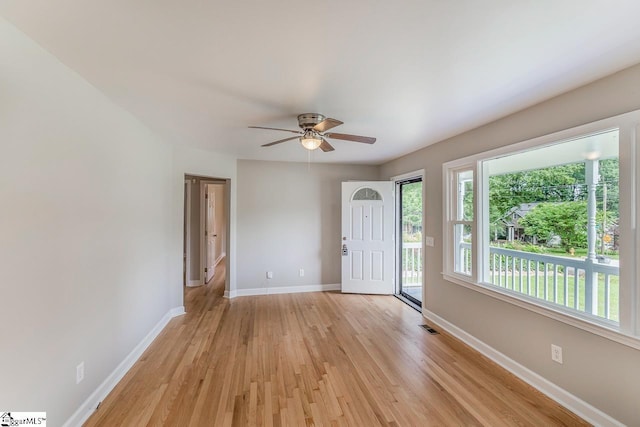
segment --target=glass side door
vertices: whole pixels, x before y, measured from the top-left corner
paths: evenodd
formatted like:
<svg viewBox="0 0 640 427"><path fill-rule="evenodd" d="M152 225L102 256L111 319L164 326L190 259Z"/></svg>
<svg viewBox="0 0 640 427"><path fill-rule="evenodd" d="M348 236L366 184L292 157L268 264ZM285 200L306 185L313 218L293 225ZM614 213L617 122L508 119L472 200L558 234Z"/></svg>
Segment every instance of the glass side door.
<svg viewBox="0 0 640 427"><path fill-rule="evenodd" d="M414 178L404 181L397 182L398 195L399 229L401 237L399 241L399 285L398 289L401 296L420 306L422 305L423 294L422 290L423 282L423 262L422 233L423 227L422 223L423 213L423 187L422 178Z"/></svg>

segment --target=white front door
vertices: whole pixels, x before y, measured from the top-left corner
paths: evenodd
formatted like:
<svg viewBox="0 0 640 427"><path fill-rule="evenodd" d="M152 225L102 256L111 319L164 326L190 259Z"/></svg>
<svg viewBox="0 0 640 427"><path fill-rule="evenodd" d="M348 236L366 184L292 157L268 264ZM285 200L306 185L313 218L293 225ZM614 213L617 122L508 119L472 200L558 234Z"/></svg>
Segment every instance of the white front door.
<svg viewBox="0 0 640 427"><path fill-rule="evenodd" d="M374 181L362 182L342 182L342 267L342 292L349 293L394 294L394 244L393 240L394 220L393 183L389 181Z"/></svg>

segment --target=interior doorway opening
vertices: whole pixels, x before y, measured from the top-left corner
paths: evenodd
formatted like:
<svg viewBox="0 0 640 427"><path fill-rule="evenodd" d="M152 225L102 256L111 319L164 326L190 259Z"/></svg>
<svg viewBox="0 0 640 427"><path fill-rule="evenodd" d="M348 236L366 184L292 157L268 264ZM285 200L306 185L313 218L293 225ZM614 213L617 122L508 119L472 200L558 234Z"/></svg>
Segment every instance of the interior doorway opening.
<svg viewBox="0 0 640 427"><path fill-rule="evenodd" d="M229 226L229 206L230 184L229 180L191 175L185 175L184 188L184 232L183 275L185 287L195 287L204 285L211 282L214 278L217 265L222 262L228 263L227 258L230 227Z"/></svg>
<svg viewBox="0 0 640 427"><path fill-rule="evenodd" d="M397 223L396 230L398 251L398 278L397 295L417 308L421 308L423 300L423 183L422 176L416 176L396 181Z"/></svg>

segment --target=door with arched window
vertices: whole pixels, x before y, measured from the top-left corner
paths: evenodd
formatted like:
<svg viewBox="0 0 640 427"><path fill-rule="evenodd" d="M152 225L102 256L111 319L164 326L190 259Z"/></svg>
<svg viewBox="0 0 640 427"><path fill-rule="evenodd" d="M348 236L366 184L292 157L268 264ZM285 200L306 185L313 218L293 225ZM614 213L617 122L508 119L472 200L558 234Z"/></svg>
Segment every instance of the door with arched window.
<svg viewBox="0 0 640 427"><path fill-rule="evenodd" d="M389 181L370 181L366 182L342 182L342 292L351 293L394 294L394 244L393 240L394 226L394 216L393 183Z"/></svg>

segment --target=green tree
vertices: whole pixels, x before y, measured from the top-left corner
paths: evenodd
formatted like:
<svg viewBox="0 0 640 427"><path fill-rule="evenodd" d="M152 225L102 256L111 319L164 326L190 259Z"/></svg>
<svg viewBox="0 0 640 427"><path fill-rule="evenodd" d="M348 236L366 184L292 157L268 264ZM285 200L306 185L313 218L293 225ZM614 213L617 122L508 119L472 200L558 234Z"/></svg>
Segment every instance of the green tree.
<svg viewBox="0 0 640 427"><path fill-rule="evenodd" d="M511 173L502 175L494 175L489 178L489 201L492 208L490 221L493 223L499 219L512 208L523 203L544 202L559 202L585 200L586 196L584 163L569 164L522 172Z"/></svg>
<svg viewBox="0 0 640 427"><path fill-rule="evenodd" d="M489 180L489 207L491 236L504 236L505 232L503 223L499 220L511 209L523 203L575 202L587 200L587 188L585 180L585 162L578 162L569 164L527 171L491 176ZM617 158L600 160L599 165L600 180L596 190L596 194L598 214L598 225L603 229L603 208L605 189L606 185L606 221L604 228L608 228L615 223L618 217L619 193L618 183L619 179L619 162ZM540 240L546 236L539 235Z"/></svg>
<svg viewBox="0 0 640 427"><path fill-rule="evenodd" d="M587 245L587 203L582 201L576 202L571 200L570 202L550 203L542 203L537 206L520 221L520 225L524 226L525 233L530 236L535 236L542 241L546 241L552 236L557 235L561 238L563 248L568 249L572 247L577 248L585 248Z"/></svg>
<svg viewBox="0 0 640 427"><path fill-rule="evenodd" d="M421 231L422 225L422 182L417 182L413 183L405 184L402 187L402 214L403 232L410 234Z"/></svg>

